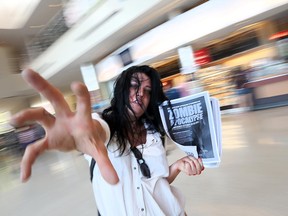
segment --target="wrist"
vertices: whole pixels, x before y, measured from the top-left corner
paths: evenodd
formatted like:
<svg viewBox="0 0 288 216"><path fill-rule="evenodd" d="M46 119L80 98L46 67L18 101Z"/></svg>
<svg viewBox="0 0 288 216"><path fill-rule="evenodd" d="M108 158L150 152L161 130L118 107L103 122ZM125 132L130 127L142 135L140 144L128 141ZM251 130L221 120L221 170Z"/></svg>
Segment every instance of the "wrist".
<svg viewBox="0 0 288 216"><path fill-rule="evenodd" d="M181 171L179 165L179 161L176 161L176 162L172 164L171 169L174 174L178 175Z"/></svg>

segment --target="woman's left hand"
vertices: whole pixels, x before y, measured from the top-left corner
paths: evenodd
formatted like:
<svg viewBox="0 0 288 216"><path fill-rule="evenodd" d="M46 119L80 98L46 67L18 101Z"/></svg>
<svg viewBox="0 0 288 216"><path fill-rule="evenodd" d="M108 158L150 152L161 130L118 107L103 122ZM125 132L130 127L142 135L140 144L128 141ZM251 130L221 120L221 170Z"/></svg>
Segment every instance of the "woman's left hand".
<svg viewBox="0 0 288 216"><path fill-rule="evenodd" d="M200 175L203 170L205 169L203 163L202 159L200 158L198 158L198 159L192 156L187 156L182 158L177 161L176 162L177 166L179 171L183 172L188 175L190 176L193 175Z"/></svg>
<svg viewBox="0 0 288 216"><path fill-rule="evenodd" d="M198 158L198 159L192 156L186 156L178 160L169 167L169 177L168 175L167 180L170 184L173 182L180 172L184 172L186 174L190 176L193 175L200 175L203 170L204 170L204 166L201 158Z"/></svg>

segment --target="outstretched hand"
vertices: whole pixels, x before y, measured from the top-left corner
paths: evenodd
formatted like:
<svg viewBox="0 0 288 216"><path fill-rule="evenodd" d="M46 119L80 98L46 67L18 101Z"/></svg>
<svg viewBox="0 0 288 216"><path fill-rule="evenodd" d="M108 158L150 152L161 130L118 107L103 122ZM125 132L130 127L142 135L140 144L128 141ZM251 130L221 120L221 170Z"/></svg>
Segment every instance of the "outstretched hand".
<svg viewBox="0 0 288 216"><path fill-rule="evenodd" d="M80 83L72 83L71 88L77 99L77 109L75 113L71 111L61 92L50 84L37 73L30 69L27 69L22 72L23 79L48 100L50 101L55 111L55 116L52 115L43 108L32 108L19 112L11 118L10 124L16 127L21 126L30 122L36 122L42 125L46 132L46 136L42 139L37 141L26 148L21 164L21 181L27 181L31 174L31 168L37 157L46 150L56 149L54 150L66 151L77 150L83 153L91 156L96 160L103 178L108 182L115 185L119 180L117 174L108 157L107 150L104 144L106 138L105 133L99 122L92 119L91 114L91 105L89 92L84 84Z"/></svg>

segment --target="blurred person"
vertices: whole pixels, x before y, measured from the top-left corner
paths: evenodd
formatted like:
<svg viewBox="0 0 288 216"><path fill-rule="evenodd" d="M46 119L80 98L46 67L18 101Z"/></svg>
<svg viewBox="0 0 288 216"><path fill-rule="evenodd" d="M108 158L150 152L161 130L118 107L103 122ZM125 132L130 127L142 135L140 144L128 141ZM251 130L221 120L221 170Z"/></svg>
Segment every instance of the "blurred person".
<svg viewBox="0 0 288 216"><path fill-rule="evenodd" d="M237 98L238 96L238 107L241 108L248 109L248 110L252 108L253 104L252 93L252 89L250 88L246 88L245 85L249 80L249 76L250 70L248 69L244 70L240 67L238 67L233 70L232 69L233 82L235 83Z"/></svg>
<svg viewBox="0 0 288 216"><path fill-rule="evenodd" d="M181 87L182 91L182 96L186 96L195 94L204 91L204 89L200 82L196 77L194 73L190 73L192 74L186 74L185 77L186 81L183 83Z"/></svg>
<svg viewBox="0 0 288 216"><path fill-rule="evenodd" d="M96 113L91 114L91 103L89 93L85 85L81 83L72 83L71 88L77 98L77 111L72 113L60 91L51 85L37 73L29 69L23 71L22 75L26 82L50 101L55 110L55 116L51 115L43 108L35 108L22 111L12 117L10 123L16 127L35 120L44 127L46 134L43 139L32 144L27 147L21 163L21 177L23 182L27 181L31 174L31 167L39 155L45 151L53 149L64 151L78 150L83 153L89 161L94 159L96 163L93 171L93 189L98 209L101 215L172 215L185 215L184 204L185 200L180 191L171 185L181 171L189 175L200 175L204 168L202 160L189 156L181 158L169 166L167 160L164 146L161 139L161 135L164 131L159 112L158 105L167 99L164 93L158 72L149 66L133 66L122 72L116 81L114 87L114 93L110 106L104 110L101 116Z"/></svg>
<svg viewBox="0 0 288 216"><path fill-rule="evenodd" d="M180 89L176 88L178 87L173 87L172 83L170 82L172 81L168 81L168 83L167 81L165 86L164 84L164 89L163 89L166 96L169 100L171 100L179 98L182 96L181 93Z"/></svg>

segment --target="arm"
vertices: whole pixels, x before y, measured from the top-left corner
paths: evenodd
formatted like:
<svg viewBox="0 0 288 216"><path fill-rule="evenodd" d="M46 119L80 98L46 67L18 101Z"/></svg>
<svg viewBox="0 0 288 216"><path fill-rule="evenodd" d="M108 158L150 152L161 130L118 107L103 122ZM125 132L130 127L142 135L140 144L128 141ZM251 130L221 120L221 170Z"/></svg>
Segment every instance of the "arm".
<svg viewBox="0 0 288 216"><path fill-rule="evenodd" d="M106 138L104 130L99 122L92 119L91 112L91 105L89 92L84 84L80 83L72 83L71 88L77 99L77 111L73 113L70 109L61 92L50 84L37 73L29 69L23 71L22 75L25 81L30 84L33 88L45 97L51 103L55 110L55 117L42 108L31 108L20 112L13 116L10 122L13 126L17 127L35 121L42 125L46 132L46 136L42 139L28 146L25 151L21 164L21 177L22 181L27 181L31 174L31 168L37 157L46 150L50 150L53 149L61 151L68 151L77 150L93 157L97 162L103 178L110 184L116 184L119 180L116 172L110 160L109 161L107 150L104 144Z"/></svg>
<svg viewBox="0 0 288 216"><path fill-rule="evenodd" d="M194 157L190 156L186 156L178 160L171 165L169 167L169 176L166 178L170 185L173 182L180 172L183 172L190 176L193 175L200 175L203 170L204 170L204 166L201 158L197 159Z"/></svg>

